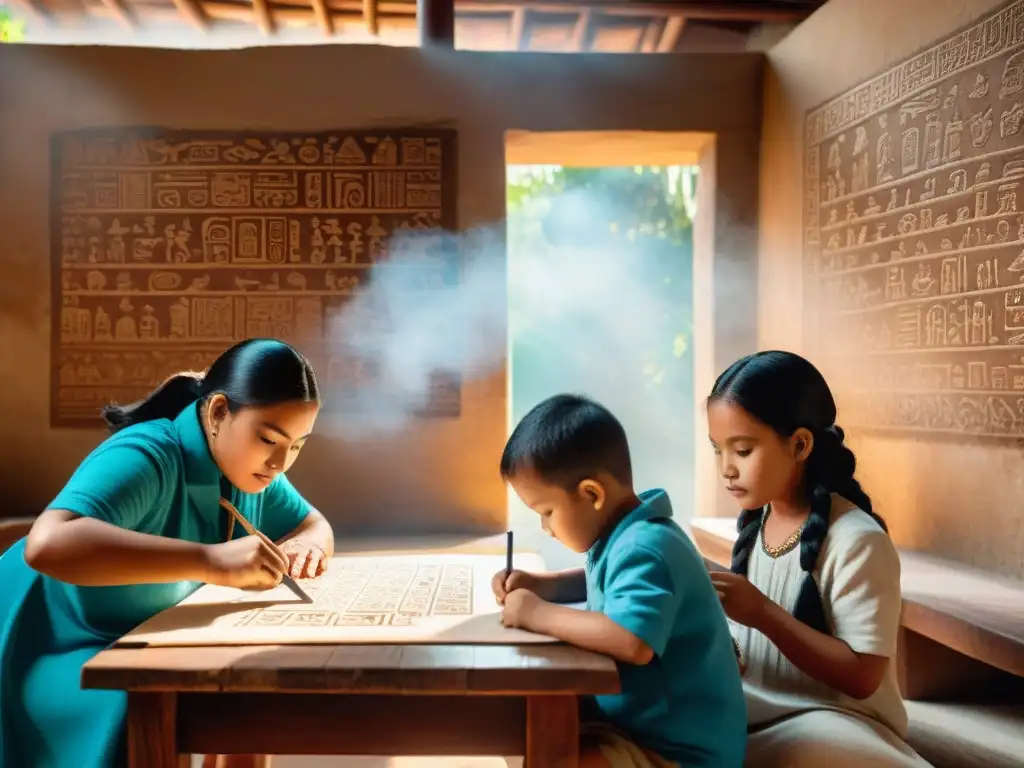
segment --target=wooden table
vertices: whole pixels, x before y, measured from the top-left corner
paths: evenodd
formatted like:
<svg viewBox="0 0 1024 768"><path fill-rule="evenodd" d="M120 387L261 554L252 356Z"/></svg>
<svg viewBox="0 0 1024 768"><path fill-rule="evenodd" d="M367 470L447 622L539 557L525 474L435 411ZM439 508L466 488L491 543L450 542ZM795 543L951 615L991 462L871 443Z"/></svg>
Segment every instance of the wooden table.
<svg viewBox="0 0 1024 768"><path fill-rule="evenodd" d="M128 691L127 737L130 768L179 768L179 755L235 753L353 755L525 755L528 768L560 768L578 765L578 696L618 692L619 678L612 660L565 645L511 646L396 646L227 646L184 648L116 648L103 651L83 667L82 687Z"/></svg>

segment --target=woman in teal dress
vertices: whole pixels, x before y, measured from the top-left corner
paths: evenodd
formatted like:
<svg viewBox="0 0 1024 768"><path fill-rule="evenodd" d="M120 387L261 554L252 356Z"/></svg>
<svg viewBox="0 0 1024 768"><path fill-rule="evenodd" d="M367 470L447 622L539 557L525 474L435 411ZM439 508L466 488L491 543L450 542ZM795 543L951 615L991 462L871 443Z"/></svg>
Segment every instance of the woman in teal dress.
<svg viewBox="0 0 1024 768"><path fill-rule="evenodd" d="M145 400L126 406L107 406L103 414L113 433L85 459L59 494L36 521L30 533L0 558L0 768L105 768L124 762L125 693L81 689L81 666L95 654L145 620L181 601L204 583L259 589L275 587L286 570L298 578L320 576L334 551L331 525L298 494L285 475L312 430L321 402L310 363L287 344L271 339L251 339L226 350L204 375L184 373L169 378ZM218 503L223 496L277 545L270 545L232 525ZM240 756L217 764L250 765L261 761L257 756Z"/></svg>

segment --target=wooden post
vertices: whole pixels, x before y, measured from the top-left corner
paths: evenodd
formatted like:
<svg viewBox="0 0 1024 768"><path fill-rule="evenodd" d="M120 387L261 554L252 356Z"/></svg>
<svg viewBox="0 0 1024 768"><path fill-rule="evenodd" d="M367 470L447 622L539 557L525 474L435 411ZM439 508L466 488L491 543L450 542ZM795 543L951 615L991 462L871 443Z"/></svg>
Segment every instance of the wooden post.
<svg viewBox="0 0 1024 768"><path fill-rule="evenodd" d="M177 698L175 693L150 693L128 692L127 724L128 768L178 768L181 764L177 750L176 728Z"/></svg>
<svg viewBox="0 0 1024 768"><path fill-rule="evenodd" d="M579 714L577 697L564 695L540 695L527 697L527 708L525 768L579 768Z"/></svg>
<svg viewBox="0 0 1024 768"><path fill-rule="evenodd" d="M417 20L421 47L428 47L454 49L455 25L455 13L454 0L417 0L416 6L417 12Z"/></svg>

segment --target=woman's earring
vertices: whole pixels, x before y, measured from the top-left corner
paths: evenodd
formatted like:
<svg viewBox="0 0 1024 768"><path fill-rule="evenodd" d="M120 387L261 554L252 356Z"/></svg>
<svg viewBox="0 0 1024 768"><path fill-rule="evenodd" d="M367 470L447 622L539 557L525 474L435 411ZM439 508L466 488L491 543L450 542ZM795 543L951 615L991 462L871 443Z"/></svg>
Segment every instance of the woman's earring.
<svg viewBox="0 0 1024 768"><path fill-rule="evenodd" d="M218 431L218 427L215 421L213 420L212 407L207 409L207 421L210 426L210 434L211 440L216 438Z"/></svg>

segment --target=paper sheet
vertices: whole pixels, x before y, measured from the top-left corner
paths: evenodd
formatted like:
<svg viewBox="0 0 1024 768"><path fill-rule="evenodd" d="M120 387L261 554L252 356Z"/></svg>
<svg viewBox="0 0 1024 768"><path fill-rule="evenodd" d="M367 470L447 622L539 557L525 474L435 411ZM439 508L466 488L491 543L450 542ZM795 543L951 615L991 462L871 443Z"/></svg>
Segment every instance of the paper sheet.
<svg viewBox="0 0 1024 768"><path fill-rule="evenodd" d="M320 579L298 581L315 602L303 603L284 586L260 593L207 585L175 606L149 619L124 637L117 645L177 646L291 644L518 644L556 642L553 638L503 627L490 584L493 574L506 567L504 555L426 554L364 557L333 557L328 570ZM513 567L525 570L543 571L543 562L536 554L516 554Z"/></svg>

